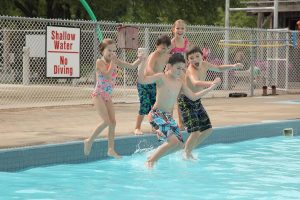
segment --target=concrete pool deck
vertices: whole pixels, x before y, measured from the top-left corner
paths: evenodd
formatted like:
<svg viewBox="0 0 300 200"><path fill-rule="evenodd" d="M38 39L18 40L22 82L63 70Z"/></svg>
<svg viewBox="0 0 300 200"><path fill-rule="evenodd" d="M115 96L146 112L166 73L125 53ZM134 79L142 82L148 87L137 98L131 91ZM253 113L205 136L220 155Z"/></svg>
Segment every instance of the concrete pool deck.
<svg viewBox="0 0 300 200"><path fill-rule="evenodd" d="M90 135L94 129L101 120L94 109L92 105L83 105L81 106L47 107L37 108L15 109L6 109L0 110L0 133L2 137L0 141L0 149L26 146L41 144L52 144L82 140ZM300 95L292 95L263 96L240 98L211 98L203 99L203 103L210 117L214 127L218 127L232 125L236 125L266 122L274 120L279 120L300 119ZM123 135L133 135L132 131L134 130L136 116L138 111L139 104L115 104L116 116L117 123L116 132L117 137ZM150 132L151 128L146 118L142 125L144 132ZM101 137L106 137L107 129L101 135ZM178 112L174 111L176 121Z"/></svg>

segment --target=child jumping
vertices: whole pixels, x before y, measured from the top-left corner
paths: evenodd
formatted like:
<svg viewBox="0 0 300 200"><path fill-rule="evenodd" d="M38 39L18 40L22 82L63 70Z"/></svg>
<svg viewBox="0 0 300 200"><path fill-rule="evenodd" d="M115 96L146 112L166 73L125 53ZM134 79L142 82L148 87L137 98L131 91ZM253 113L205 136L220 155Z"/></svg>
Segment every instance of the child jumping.
<svg viewBox="0 0 300 200"><path fill-rule="evenodd" d="M190 135L185 144L184 153L184 157L187 159L194 159L192 153L192 149L199 145L202 141L212 133L212 126L209 118L202 104L200 99L194 100L183 94L178 98L179 107L181 111L184 124L187 128L187 132L191 134ZM239 63L232 65L214 65L205 61L203 61L201 48L197 47L193 47L188 51L186 56L188 60L189 65L185 77L185 82L187 83L187 87L192 91L196 93L202 91L206 87L211 87L217 83L220 83L221 79L217 78L213 81L204 81L207 75L207 71L210 70L221 72L231 69L242 69L243 65Z"/></svg>
<svg viewBox="0 0 300 200"><path fill-rule="evenodd" d="M156 44L156 50L149 55L149 57L148 61L146 65L146 74L149 75L154 75L152 74L163 72L164 68L167 63L170 56L169 51L170 53L170 48L171 42L170 38L166 35L162 35L157 39ZM155 83L147 84L142 84L138 82L137 86L138 90L140 105L139 113L136 120L136 126L133 134L140 135L144 133L141 130L141 124L144 118L144 116L148 114L155 102L156 96L156 85Z"/></svg>
<svg viewBox="0 0 300 200"><path fill-rule="evenodd" d="M174 53L168 61L168 70L164 73L157 73L153 75L148 76L147 74L145 77L145 61L141 64L138 71L138 75L140 83L148 84L151 83L156 83L157 90L156 101L152 109L149 114L149 120L154 129L158 129L162 133L161 138L166 141L157 148L155 152L149 157L146 163L146 167L152 168L157 160L161 157L173 151L175 151L182 147L183 141L182 136L176 122L173 118L171 114L175 103L180 92L181 92L189 98L195 101L212 90L217 87L219 83L217 81L208 88L202 91L195 93L188 88L183 81L182 76L185 70L185 60L183 55L178 53Z"/></svg>
<svg viewBox="0 0 300 200"><path fill-rule="evenodd" d="M118 59L115 54L116 50L116 46L115 42L111 39L104 39L100 46L101 59L97 59L96 64L96 68L97 82L94 91L92 92L92 96L94 104L98 113L103 120L94 131L92 135L87 139L84 140L84 154L89 156L92 146L93 142L100 133L108 126L108 146L107 155L116 158L120 158L120 157L115 150L114 144L115 128L116 127L115 112L113 105L112 98L112 93L115 85L117 74L117 66L124 67L132 69L137 67L143 59L143 55L138 55L138 59L133 63L128 63Z"/></svg>

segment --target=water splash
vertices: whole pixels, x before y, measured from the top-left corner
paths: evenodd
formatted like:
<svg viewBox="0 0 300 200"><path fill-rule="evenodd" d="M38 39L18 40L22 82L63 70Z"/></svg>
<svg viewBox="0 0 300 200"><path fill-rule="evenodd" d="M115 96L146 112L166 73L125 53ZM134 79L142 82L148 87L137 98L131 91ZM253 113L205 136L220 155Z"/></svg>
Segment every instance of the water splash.
<svg viewBox="0 0 300 200"><path fill-rule="evenodd" d="M143 140L140 140L136 147L136 149L134 153L132 154L141 154L149 152L153 150L154 149L153 145L149 145L149 144L146 139L141 139Z"/></svg>

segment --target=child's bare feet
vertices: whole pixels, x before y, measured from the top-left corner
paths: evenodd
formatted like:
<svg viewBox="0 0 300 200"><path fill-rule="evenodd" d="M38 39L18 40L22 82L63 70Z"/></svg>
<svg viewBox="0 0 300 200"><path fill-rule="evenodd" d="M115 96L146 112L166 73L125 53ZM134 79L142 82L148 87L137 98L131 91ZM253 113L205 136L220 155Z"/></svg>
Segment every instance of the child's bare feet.
<svg viewBox="0 0 300 200"><path fill-rule="evenodd" d="M109 151L108 149L107 155L115 158L118 159L123 158L121 156L117 154L114 150L110 149Z"/></svg>
<svg viewBox="0 0 300 200"><path fill-rule="evenodd" d="M184 151L183 156L184 160L196 160L196 159L191 152Z"/></svg>
<svg viewBox="0 0 300 200"><path fill-rule="evenodd" d="M89 139L85 139L84 142L84 153L87 157L89 155L92 147L92 143L90 143Z"/></svg>
<svg viewBox="0 0 300 200"><path fill-rule="evenodd" d="M134 132L135 135L143 135L143 132L139 129L135 129Z"/></svg>

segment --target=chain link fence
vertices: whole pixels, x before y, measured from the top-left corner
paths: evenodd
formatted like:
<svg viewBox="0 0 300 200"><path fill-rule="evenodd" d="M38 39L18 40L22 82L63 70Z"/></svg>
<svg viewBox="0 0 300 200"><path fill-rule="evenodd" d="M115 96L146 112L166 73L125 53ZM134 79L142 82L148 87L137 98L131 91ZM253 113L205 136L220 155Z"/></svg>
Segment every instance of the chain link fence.
<svg viewBox="0 0 300 200"><path fill-rule="evenodd" d="M100 56L98 47L99 43L96 28L98 24L101 28L104 38L111 38L117 41L118 33L118 23L110 22L100 22L27 18L0 16L0 109L7 108L87 104L91 104L91 95L95 82L95 61ZM240 62L244 64L245 70L232 70L224 72L217 72L209 71L207 80L212 80L216 77L221 77L222 85L216 90L210 93L207 97L228 97L229 93L241 92L253 96L262 94L261 88L265 85L269 87L275 85L280 92L300 92L299 40L300 34L286 30L270 30L233 28L227 29L220 27L194 26L188 26L186 36L189 40L191 45L195 45L201 48L205 47L209 49L208 61L217 65ZM46 57L30 57L30 49L28 49L28 37L37 36L45 37L48 25L81 28L80 73L82 77L73 79L67 78L46 78ZM119 68L116 86L114 93L114 102L138 102L136 85L137 81L137 69L132 70ZM155 50L156 39L163 34L167 34L171 37L171 25L159 24L123 24L138 27L139 31L139 46L148 48L150 53ZM118 57L132 63L136 58L137 50L117 49ZM30 48L40 51L45 51L42 47L41 42L37 40ZM29 68L24 67L27 62Z"/></svg>

